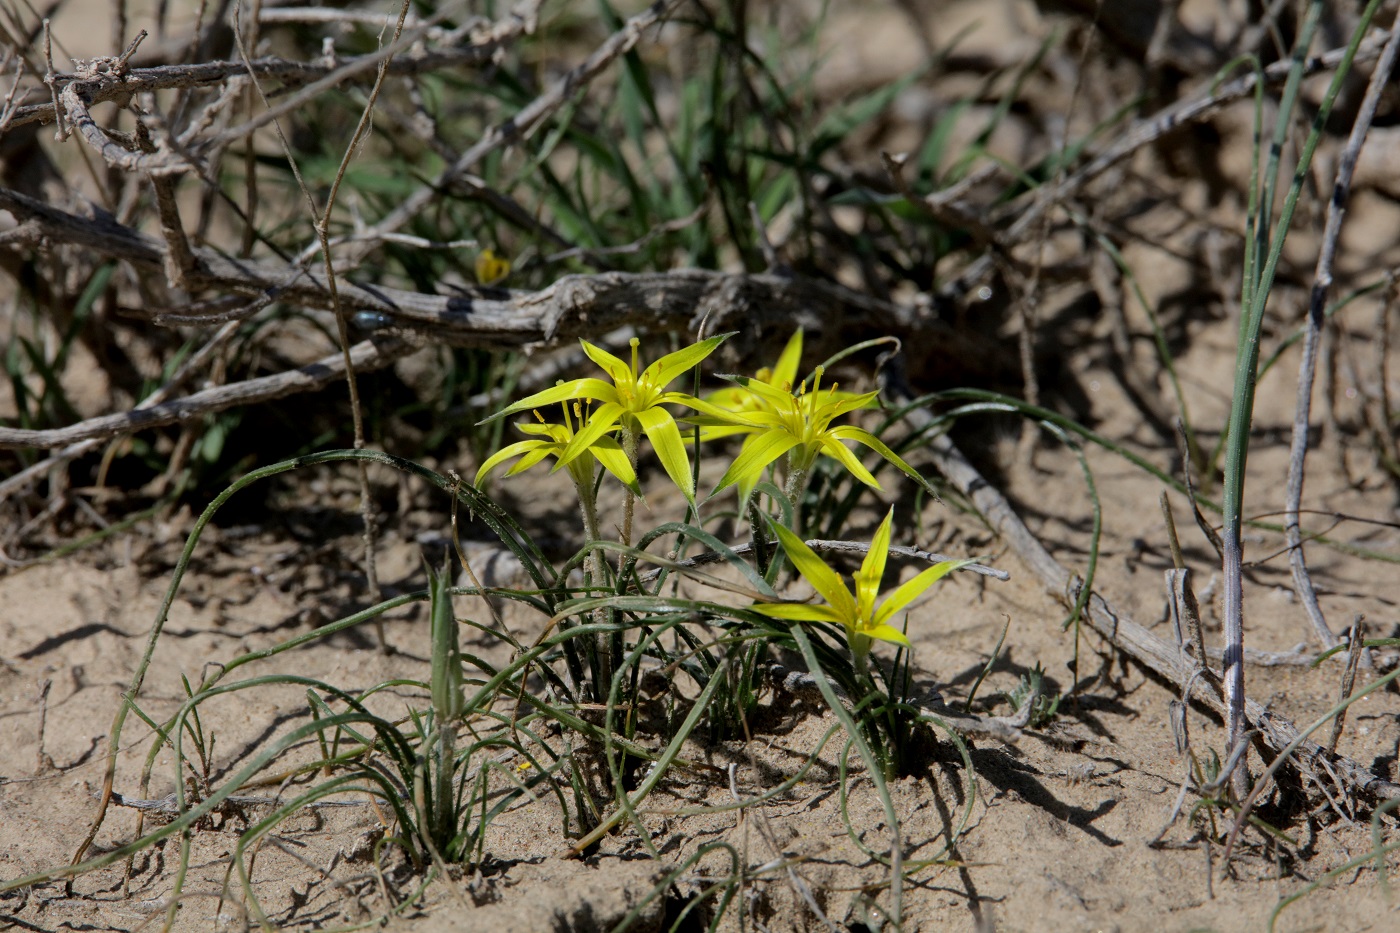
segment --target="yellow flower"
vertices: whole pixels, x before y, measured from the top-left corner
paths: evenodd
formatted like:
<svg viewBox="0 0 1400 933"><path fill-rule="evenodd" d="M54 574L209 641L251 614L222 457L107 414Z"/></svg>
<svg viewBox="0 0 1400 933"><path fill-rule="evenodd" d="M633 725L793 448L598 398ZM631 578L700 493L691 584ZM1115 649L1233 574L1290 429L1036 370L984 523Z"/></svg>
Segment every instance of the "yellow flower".
<svg viewBox="0 0 1400 933"><path fill-rule="evenodd" d="M695 407L703 402L682 392L667 391L666 387L683 373L702 362L719 344L733 334L721 334L664 356L641 370L637 338L631 339L632 357L631 365L587 341L580 341L584 352L611 377L612 383L592 377L566 382L517 402L486 421L531 408L574 399L591 399L600 403L560 455L558 466L566 466L605 435L619 426L635 438L643 434L650 440L664 469L690 502L694 503L694 488L689 459L676 420L664 406L672 403Z"/></svg>
<svg viewBox="0 0 1400 933"><path fill-rule="evenodd" d="M485 249L480 253L475 262L475 274L480 285L487 286L494 285L504 280L509 274L511 270L510 260L497 256L492 249Z"/></svg>
<svg viewBox="0 0 1400 933"><path fill-rule="evenodd" d="M783 391L790 391L796 383L803 343L803 328L798 328L789 340L774 366L760 368L755 375L756 380ZM706 396L704 400L732 415L741 416L749 412L768 410L771 406L763 397L746 389L743 385L733 383ZM712 439L746 431L744 426L733 424L707 424L702 429L701 439L707 441Z"/></svg>
<svg viewBox="0 0 1400 933"><path fill-rule="evenodd" d="M846 630L852 653L862 657L868 652L872 638L907 646L909 642L903 633L889 624L890 620L938 580L950 572L973 561L943 561L928 568L896 589L880 605L876 604L890 549L893 508L877 530L859 571L854 575L855 593L851 592L838 573L829 566L791 530L769 518L786 554L796 568L826 601L826 605L795 602L757 604L753 611L775 618L797 621L823 621L841 624Z"/></svg>
<svg viewBox="0 0 1400 933"><path fill-rule="evenodd" d="M537 439L525 440L508 445L481 464L472 484L479 487L483 478L503 463L515 457L520 458L504 475L513 476L534 466L547 457L561 458L576 436L568 402L561 405L564 411L564 424L546 423L539 411L534 412L539 423L517 423L517 428L526 434L535 435ZM593 460L600 464L636 494L641 495L635 472L617 441L610 437L599 437L586 447L593 459L577 459L565 464L576 484L591 490L593 482ZM582 429L589 419L579 403L574 402L574 413Z"/></svg>
<svg viewBox="0 0 1400 933"><path fill-rule="evenodd" d="M712 495L737 484L741 503L746 501L768 465L788 454L790 473L807 472L821 454L834 458L863 483L879 491L881 485L844 443L851 440L871 449L932 492L927 480L874 435L854 425L830 426L834 419L874 403L878 392L856 394L821 388L822 367L816 368L812 391L806 391L805 384L794 391L761 380L736 377L736 383L756 399L747 410L726 410L704 401L695 406L700 413L696 423L730 433L749 433L742 450L719 481Z"/></svg>

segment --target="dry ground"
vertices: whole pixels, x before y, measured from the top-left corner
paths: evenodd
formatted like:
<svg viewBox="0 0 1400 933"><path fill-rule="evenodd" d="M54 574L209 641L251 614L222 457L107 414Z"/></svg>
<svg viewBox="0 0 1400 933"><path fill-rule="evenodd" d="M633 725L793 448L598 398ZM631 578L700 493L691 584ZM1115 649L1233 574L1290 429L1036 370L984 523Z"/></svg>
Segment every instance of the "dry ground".
<svg viewBox="0 0 1400 933"><path fill-rule="evenodd" d="M941 859L913 875L902 896L907 930L1263 930L1276 903L1370 850L1373 801L1309 789L1275 800L1260 813L1289 837L1283 843L1249 831L1227 871L1196 820L1167 821L1188 765L1173 739L1168 708L1178 693L1086 631L1079 639L1079 682L1074 677L1075 632L1061 630L1066 611L974 517L931 503L920 512L918 544L942 552L984 556L1012 573L1009 583L964 576L941 585L911 616L919 685L951 703L965 696L1009 622L1004 648L978 696L983 711L1038 663L1062 699L1056 721L1010 745L976 740L969 772L948 742L894 789L908 859ZM836 739L820 750L816 767L793 791L742 812L676 815L681 808L731 801L724 770L744 797L781 783L814 752L833 721L820 707L769 696L750 740L688 750L719 770L674 773L643 814L655 862L631 829L608 838L586 861L567 859L558 810L548 798L512 810L494 823L480 872L430 886L421 904L389 922L391 930L607 930L698 846L726 842L758 873L732 901L723 929L824 930L804 891L839 930L864 930L863 899L889 906L885 870L854 845L842 817ZM95 813L111 715L137 661L191 520L183 510L73 555L0 574L0 879L63 864L71 857ZM195 681L207 665L281 642L358 606L356 487L351 473L325 471L277 480L269 509L210 531L179 594L142 694L145 710L159 718L182 701L181 674ZM1154 180L1102 195L1101 209L1122 225L1125 259L1169 325L1190 413L1210 443L1228 408L1237 329L1215 254L1237 251L1240 203L1209 178L1175 172L1172 153L1144 152L1133 173ZM1147 323L1125 283L1115 295L1085 281L1057 287L1040 311L1041 390L1052 403L1167 469L1175 460L1158 415L1175 411L1156 369ZM1400 553L1396 479L1376 462L1363 408L1396 384L1400 361L1378 338L1376 303L1339 314L1331 400L1318 415L1305 503L1319 529L1333 512L1379 523L1340 522L1333 537L1393 556ZM385 892L364 856L377 816L368 806L299 814L260 850L251 884L267 914L286 928L339 927L385 913ZM1169 639L1162 571L1171 566L1155 480L1108 452L1088 450L1105 515L1096 589L1134 619ZM1076 458L1048 440L1024 462L1017 421L984 419L958 438L1063 564L1083 569L1092 510ZM0 897L0 921L24 930L139 930L161 922L172 882L173 840L135 860L129 881L118 867ZM259 671L304 673L355 690L389 679L426 677L426 613L404 609L385 625L392 655L379 651L370 632L349 633L267 662ZM1400 574L1389 564L1313 544L1308 556L1334 630L1364 615L1370 637L1400 636ZM1248 645L1270 652L1315 645L1293 591L1280 535L1260 530L1247 539L1246 626ZM258 816L255 804L198 829L177 930L240 928L239 893L221 897L239 831ZM1246 506L1253 516L1281 510L1297 364L1295 348L1262 383L1251 448ZM445 500L376 475L388 502L379 572L387 587L421 587L420 552L441 549L448 523ZM305 697L293 689L268 689L209 706L203 724L218 736L211 777L216 781L305 716ZM1400 925L1376 868L1350 869L1282 912L1280 930L1391 930ZM874 15L838 8L843 38L823 73L833 86L879 81L921 51L893 6ZM1344 278L1395 267L1397 213L1382 160L1391 130L1381 128L1343 240ZM1302 726L1337 702L1341 664L1248 668L1248 694ZM1400 694L1391 688L1353 707L1336 750L1393 781L1398 777ZM951 4L945 31L985 13L995 28L970 34L967 56L1020 56L1032 30L1060 23L1027 4ZM572 514L550 478L505 485L506 498L544 537L569 538ZM1294 328L1320 225L1312 216L1290 251L1295 279L1283 283L1266 353ZM1201 591L1208 636L1219 642L1212 551L1174 498L1188 561ZM849 821L867 846L884 847L888 828L867 779L850 777ZM1248 109L1222 115L1212 164L1241 178ZM121 749L117 791L134 797L149 738L131 726ZM1008 121L997 151L1022 165L1037 121L1023 115ZM1224 751L1222 725L1195 707L1187 714L1194 749ZM684 873L673 890L688 896L728 870L716 852ZM115 809L95 841L99 850L132 838L137 810ZM164 753L156 761L151 797L170 793L172 764ZM895 120L882 138L852 145L897 148L909 121ZM410 691L378 698L386 714L421 699ZM1078 247L1069 235L1049 242L1047 263ZM1008 321L994 337L1014 361L1015 325ZM1065 104L1063 84L1039 98L1047 113ZM664 929L658 901L636 928ZM968 819L952 853L941 850L950 827ZM75 385L75 397L101 400L104 387ZM538 631L539 619L507 616L523 632ZM498 658L501 648L482 638L471 649ZM457 612L482 619L484 606L461 603Z"/></svg>

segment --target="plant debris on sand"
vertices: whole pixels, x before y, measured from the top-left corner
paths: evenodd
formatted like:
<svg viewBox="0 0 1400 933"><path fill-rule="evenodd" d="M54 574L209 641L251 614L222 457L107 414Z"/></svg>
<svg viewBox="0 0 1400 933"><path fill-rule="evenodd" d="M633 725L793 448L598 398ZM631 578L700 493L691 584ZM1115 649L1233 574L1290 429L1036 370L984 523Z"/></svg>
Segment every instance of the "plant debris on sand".
<svg viewBox="0 0 1400 933"><path fill-rule="evenodd" d="M0 923L21 929L772 930L1390 930L1400 793L1400 424L1396 356L1395 4L1044 3L1024 1L804 5L715 1L444 3L95 5L6 10L0 49L0 252L4 277L0 476Z"/></svg>

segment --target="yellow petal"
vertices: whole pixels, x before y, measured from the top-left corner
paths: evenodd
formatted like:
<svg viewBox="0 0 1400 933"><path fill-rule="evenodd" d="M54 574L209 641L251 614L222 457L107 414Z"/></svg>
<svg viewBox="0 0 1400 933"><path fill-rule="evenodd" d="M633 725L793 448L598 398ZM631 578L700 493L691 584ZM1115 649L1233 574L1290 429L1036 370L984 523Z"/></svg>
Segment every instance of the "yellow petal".
<svg viewBox="0 0 1400 933"><path fill-rule="evenodd" d="M803 541L789 529L769 517L769 522L783 546L785 552L797 570L832 607L845 625L854 626L856 601L837 573L833 570Z"/></svg>
<svg viewBox="0 0 1400 933"><path fill-rule="evenodd" d="M473 480L472 485L479 487L483 478L504 462L508 460L523 454L545 442L534 440L527 440L514 443L498 451L481 464Z"/></svg>
<svg viewBox="0 0 1400 933"><path fill-rule="evenodd" d="M534 449L525 453L507 472L506 476L511 477L528 470L552 454L558 454L562 448L558 445L547 443L535 442L538 446Z"/></svg>
<svg viewBox="0 0 1400 933"><path fill-rule="evenodd" d="M511 264L509 260L496 256L493 250L487 249L481 252L475 262L475 272L477 280L481 285L488 286L496 284L506 278L511 270Z"/></svg>
<svg viewBox="0 0 1400 933"><path fill-rule="evenodd" d="M831 430L829 434L837 438L853 440L868 447L920 484L927 491L934 496L938 494L925 477L908 464L880 440L868 432L853 426L841 426Z"/></svg>
<svg viewBox="0 0 1400 933"><path fill-rule="evenodd" d="M584 378L563 383L537 393L519 401L479 423L486 424L505 416L536 408L543 408L559 402L586 398L601 401L616 401L616 390L614 386L595 378Z"/></svg>
<svg viewBox="0 0 1400 933"><path fill-rule="evenodd" d="M721 343L735 333L731 332L709 338L662 357L647 367L641 377L649 379L655 387L663 388L681 374L705 359Z"/></svg>
<svg viewBox="0 0 1400 933"><path fill-rule="evenodd" d="M823 437L820 444L822 451L837 460L857 479L873 489L878 490L882 488L879 483L854 454L836 437L831 436L835 432L831 432L827 436Z"/></svg>
<svg viewBox="0 0 1400 933"><path fill-rule="evenodd" d="M760 380L747 377L733 377L739 385L780 410L791 410L796 404L795 398L790 391L782 388L775 387Z"/></svg>
<svg viewBox="0 0 1400 933"><path fill-rule="evenodd" d="M634 469L628 460L621 446L612 437L601 437L588 448L598 462L636 495L642 496Z"/></svg>
<svg viewBox="0 0 1400 933"><path fill-rule="evenodd" d="M869 549L855 578L855 584L859 618L867 620L874 618L874 607L885 571L890 543L893 509L891 508L873 536Z"/></svg>
<svg viewBox="0 0 1400 933"><path fill-rule="evenodd" d="M801 442L786 431L775 429L753 435L719 481L711 495L715 495L729 486L738 483L741 489L752 489L768 466Z"/></svg>
<svg viewBox="0 0 1400 933"><path fill-rule="evenodd" d="M614 429L624 410L621 406L613 402L606 402L591 413L586 424L582 426L569 443L559 458L559 466L565 466L591 447L598 439Z"/></svg>
<svg viewBox="0 0 1400 933"><path fill-rule="evenodd" d="M769 617L797 621L822 621L840 624L848 628L851 622L830 606L796 602L777 603L755 604L750 608L755 612Z"/></svg>
<svg viewBox="0 0 1400 933"><path fill-rule="evenodd" d="M786 345L773 369L771 376L766 380L768 384L781 389L794 387L796 383L796 377L803 346L803 330L800 326L793 334Z"/></svg>
<svg viewBox="0 0 1400 933"><path fill-rule="evenodd" d="M644 430L665 470L690 503L694 505L694 480L685 446L674 418L665 409L654 407L633 413Z"/></svg>
<svg viewBox="0 0 1400 933"><path fill-rule="evenodd" d="M882 624L863 629L859 632L866 637L894 643L910 648L910 642L903 632L887 624Z"/></svg>
<svg viewBox="0 0 1400 933"><path fill-rule="evenodd" d="M580 340L584 352L592 361L605 371L614 382L619 385L625 384L630 385L635 382L635 376L626 362L605 350L586 341Z"/></svg>
<svg viewBox="0 0 1400 933"><path fill-rule="evenodd" d="M885 623L894 615L904 609L934 583L954 570L973 562L969 560L957 560L955 561L943 561L928 568L896 589L879 607L873 616L873 620L877 625Z"/></svg>

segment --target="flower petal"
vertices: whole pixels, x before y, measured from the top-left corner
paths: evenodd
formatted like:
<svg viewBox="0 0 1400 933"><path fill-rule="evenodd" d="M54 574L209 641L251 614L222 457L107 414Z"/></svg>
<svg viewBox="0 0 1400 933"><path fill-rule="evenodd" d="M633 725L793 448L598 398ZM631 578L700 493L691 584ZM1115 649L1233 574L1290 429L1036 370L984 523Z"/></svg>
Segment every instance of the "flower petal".
<svg viewBox="0 0 1400 933"><path fill-rule="evenodd" d="M694 479L691 472L690 462L679 429L673 416L663 408L653 407L633 413L643 428L666 472L692 505L694 504Z"/></svg>
<svg viewBox="0 0 1400 933"><path fill-rule="evenodd" d="M769 522L783 546L785 552L795 567L838 614L843 623L849 627L854 626L856 604L855 600L839 575L826 564L810 547L788 528L768 517Z"/></svg>
<svg viewBox="0 0 1400 933"><path fill-rule="evenodd" d="M838 438L853 440L868 447L920 484L925 490L936 497L937 492L925 477L908 464L886 445L872 434L857 427L847 425L832 429L829 433Z"/></svg>
<svg viewBox="0 0 1400 933"><path fill-rule="evenodd" d="M777 388L791 390L796 384L796 377L803 346L803 328L799 327L793 334L786 345L772 371L770 378L766 380L768 384Z"/></svg>
<svg viewBox="0 0 1400 933"><path fill-rule="evenodd" d="M565 426L557 424L522 422L515 425L524 434L540 437L547 437L560 442L566 444L572 435Z"/></svg>
<svg viewBox="0 0 1400 933"><path fill-rule="evenodd" d="M565 466L593 445L596 441L614 428L625 410L615 402L607 402L599 407L590 414L587 421L574 436L559 458L559 466Z"/></svg>
<svg viewBox="0 0 1400 933"><path fill-rule="evenodd" d="M527 452L543 444L549 444L550 442L535 440L524 440L509 445L498 451L481 464L471 484L480 487L483 478L504 462Z"/></svg>
<svg viewBox="0 0 1400 933"><path fill-rule="evenodd" d="M589 450L598 462L637 496L642 495L633 466L629 462L621 446L612 437L601 437L590 446Z"/></svg>
<svg viewBox="0 0 1400 933"><path fill-rule="evenodd" d="M742 376L727 377L731 379L754 395L780 410L792 410L796 404L796 397L789 391L771 385L760 380Z"/></svg>
<svg viewBox="0 0 1400 933"><path fill-rule="evenodd" d="M878 397L878 391L859 394L840 392L831 393L824 390L821 397L826 400L820 403L821 415L829 421L855 410L867 407Z"/></svg>
<svg viewBox="0 0 1400 933"><path fill-rule="evenodd" d="M821 438L821 450L839 462L857 479L871 488L878 490L882 488L878 482L859 460L835 435L837 431L831 431Z"/></svg>
<svg viewBox="0 0 1400 933"><path fill-rule="evenodd" d="M736 332L729 332L709 338L664 356L647 367L641 376L642 379L649 379L657 388L663 388L682 373L692 368L707 357L717 347Z"/></svg>
<svg viewBox="0 0 1400 933"><path fill-rule="evenodd" d="M592 361L605 371L615 384L632 384L636 378L632 372L629 364L602 348L585 341L580 340L583 351Z"/></svg>
<svg viewBox="0 0 1400 933"><path fill-rule="evenodd" d="M479 423L486 424L508 415L535 408L540 408L563 401L586 398L602 401L616 401L617 394L614 386L596 378L583 378L560 384L530 396L511 405Z"/></svg>
<svg viewBox="0 0 1400 933"><path fill-rule="evenodd" d="M530 469L552 454L557 455L562 449L562 445L542 444L533 450L526 452L506 473L506 477L511 477Z"/></svg>
<svg viewBox="0 0 1400 933"><path fill-rule="evenodd" d="M711 497L734 483L738 483L742 492L753 487L769 465L801 442L788 432L777 429L772 429L759 434L755 434L750 437L739 454L731 464L712 492Z"/></svg>
<svg viewBox="0 0 1400 933"><path fill-rule="evenodd" d="M762 603L751 606L751 610L765 616L795 621L821 621L832 622L850 628L850 621L844 617L829 605L820 605L798 602L785 602L781 603Z"/></svg>
<svg viewBox="0 0 1400 933"><path fill-rule="evenodd" d="M713 422L722 424L749 425L752 410L743 408L727 408L714 402L714 394L708 399L701 399L680 393L667 392L662 397L661 402L685 405L699 413L700 417ZM734 392L744 392L742 388L736 387ZM695 421L695 418L683 418L682 420Z"/></svg>
<svg viewBox="0 0 1400 933"><path fill-rule="evenodd" d="M873 620L877 625L885 623L894 615L901 611L935 582L954 570L973 562L969 560L953 560L940 562L925 570L893 591L874 613Z"/></svg>
<svg viewBox="0 0 1400 933"><path fill-rule="evenodd" d="M859 617L863 620L870 620L874 618L874 607L885 571L890 543L893 508L891 508L873 536L869 549L854 579Z"/></svg>
<svg viewBox="0 0 1400 933"><path fill-rule="evenodd" d="M911 647L910 642L903 632L887 624L881 624L860 630L860 634L868 638L877 639L901 645L905 647Z"/></svg>

